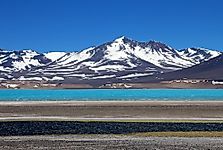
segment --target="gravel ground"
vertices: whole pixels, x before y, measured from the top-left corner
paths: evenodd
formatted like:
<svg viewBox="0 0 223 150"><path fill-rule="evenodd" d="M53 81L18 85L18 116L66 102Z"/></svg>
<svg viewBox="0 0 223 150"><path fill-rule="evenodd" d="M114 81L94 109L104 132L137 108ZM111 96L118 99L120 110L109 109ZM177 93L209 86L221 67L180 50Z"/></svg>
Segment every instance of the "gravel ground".
<svg viewBox="0 0 223 150"><path fill-rule="evenodd" d="M219 150L223 149L223 138L187 138L165 137L147 137L127 136L121 135L123 136L111 135L69 135L51 136L48 135L44 136L14 136L0 137L0 150L13 150L17 149L26 150L39 150L60 149L91 150L95 149L104 150L114 149L123 150L131 149L136 150L168 150L168 149L173 150L210 150L208 149L215 150Z"/></svg>
<svg viewBox="0 0 223 150"><path fill-rule="evenodd" d="M182 131L186 132L187 131L214 131L223 132L223 123L185 123L181 122L177 123L171 122L173 123L165 122L89 122L67 121L13 121L11 122L0 122L0 136L11 136L34 135L52 135L75 134L124 134L142 132L155 132Z"/></svg>

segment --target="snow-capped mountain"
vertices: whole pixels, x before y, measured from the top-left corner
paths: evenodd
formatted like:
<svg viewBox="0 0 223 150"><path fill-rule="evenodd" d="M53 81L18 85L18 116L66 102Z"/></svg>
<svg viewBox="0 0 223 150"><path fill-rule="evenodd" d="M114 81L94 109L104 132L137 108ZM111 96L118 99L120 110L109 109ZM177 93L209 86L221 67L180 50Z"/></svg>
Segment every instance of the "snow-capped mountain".
<svg viewBox="0 0 223 150"><path fill-rule="evenodd" d="M176 71L167 73L161 75L159 76L165 80L173 80L186 78L189 79L202 79L211 80L209 79L223 80L223 54L221 55L216 57L208 61L205 61L197 65L193 66L192 67L181 70Z"/></svg>
<svg viewBox="0 0 223 150"><path fill-rule="evenodd" d="M188 49L184 49L179 52L182 57L188 59L188 58L193 62L197 64L200 64L202 62L207 61L220 55L221 54L220 52L207 49L201 48L186 48Z"/></svg>
<svg viewBox="0 0 223 150"><path fill-rule="evenodd" d="M220 55L220 52L201 48L190 48L179 51L165 44L156 41L140 42L125 37L121 37L114 40L95 47L88 48L79 52L50 52L41 54L31 50L23 51L16 51L10 52L4 51L0 51L0 64L1 68L0 71L23 72L12 79L21 80L32 80L34 79L51 81L54 80L73 80L71 79L86 80L109 79L114 78L122 80L128 80L145 76L153 76L157 74L161 74L191 67L205 61L207 61Z"/></svg>
<svg viewBox="0 0 223 150"><path fill-rule="evenodd" d="M52 61L43 55L33 50L27 50L13 51L9 51L1 50L0 53L0 71L9 72L18 72L23 70L27 70L33 68L33 67L42 66Z"/></svg>

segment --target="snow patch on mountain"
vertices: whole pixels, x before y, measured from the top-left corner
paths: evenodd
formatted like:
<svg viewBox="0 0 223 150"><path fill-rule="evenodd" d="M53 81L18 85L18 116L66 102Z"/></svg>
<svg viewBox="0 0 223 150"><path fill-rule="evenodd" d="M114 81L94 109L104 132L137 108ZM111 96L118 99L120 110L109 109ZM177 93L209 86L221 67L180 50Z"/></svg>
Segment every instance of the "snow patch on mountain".
<svg viewBox="0 0 223 150"><path fill-rule="evenodd" d="M41 81L44 80L40 77L27 77L27 78L23 76L18 77L20 78L14 79L13 80L27 81Z"/></svg>
<svg viewBox="0 0 223 150"><path fill-rule="evenodd" d="M118 77L116 77L120 79L131 78L139 77L146 76L153 75L153 73L135 73L133 74L129 74L124 76Z"/></svg>
<svg viewBox="0 0 223 150"><path fill-rule="evenodd" d="M65 52L47 52L49 53L44 53L45 56L49 59L53 61L55 61L62 57L67 53Z"/></svg>
<svg viewBox="0 0 223 150"><path fill-rule="evenodd" d="M101 76L92 77L89 79L99 79L112 78L116 77L116 75L103 75Z"/></svg>
<svg viewBox="0 0 223 150"><path fill-rule="evenodd" d="M128 68L122 65L102 65L104 66L90 67L91 70L98 71L104 71L102 70L109 72L110 71L114 72L126 70L124 69Z"/></svg>

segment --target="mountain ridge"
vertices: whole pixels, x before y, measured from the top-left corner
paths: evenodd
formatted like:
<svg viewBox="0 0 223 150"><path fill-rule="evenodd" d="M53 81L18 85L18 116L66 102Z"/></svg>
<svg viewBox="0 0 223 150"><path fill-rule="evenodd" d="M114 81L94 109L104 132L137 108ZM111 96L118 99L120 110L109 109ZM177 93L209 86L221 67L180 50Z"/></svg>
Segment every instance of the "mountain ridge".
<svg viewBox="0 0 223 150"><path fill-rule="evenodd" d="M156 41L141 42L127 38L128 37L121 36L121 37L97 46L87 48L78 52L52 52L42 53L32 50L9 51L3 50L0 51L0 79L9 80L39 80L50 81L54 80L60 81L67 80L88 80L86 81L95 80L112 79L129 80L146 76L153 76L159 74L163 74L192 67L220 56L223 52L201 48L188 48L180 50L171 47L166 44Z"/></svg>

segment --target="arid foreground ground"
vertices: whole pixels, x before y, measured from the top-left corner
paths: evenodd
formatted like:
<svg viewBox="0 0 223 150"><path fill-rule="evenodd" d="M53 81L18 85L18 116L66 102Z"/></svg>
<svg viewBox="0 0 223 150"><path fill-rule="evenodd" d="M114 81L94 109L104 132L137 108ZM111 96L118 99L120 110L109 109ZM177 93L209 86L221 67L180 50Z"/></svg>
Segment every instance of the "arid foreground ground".
<svg viewBox="0 0 223 150"><path fill-rule="evenodd" d="M50 149L57 150L55 149L65 150L69 149L76 150L87 150L85 149L91 150L93 149L106 150L152 150L156 149L161 150L189 150L193 149L200 150L223 150L223 138L210 138L206 137L202 138L188 138L180 137L182 138L170 137L146 137L128 136L106 135L68 135L52 136L46 135L44 136L24 136L16 137L18 136L12 137L0 137L0 149L5 150L13 150L17 149L28 150L46 150Z"/></svg>
<svg viewBox="0 0 223 150"><path fill-rule="evenodd" d="M0 102L0 120L70 120L75 120L73 121L82 120L146 120L223 120L223 102L209 102L195 101L197 102L185 101L178 102L170 101L130 101L102 101L104 102L96 101L92 101L84 102L86 101L66 102L53 102L47 101L49 102Z"/></svg>
<svg viewBox="0 0 223 150"><path fill-rule="evenodd" d="M170 102L0 102L0 149L72 149L172 149L198 149L202 150L209 149L223 149L223 102Z"/></svg>

